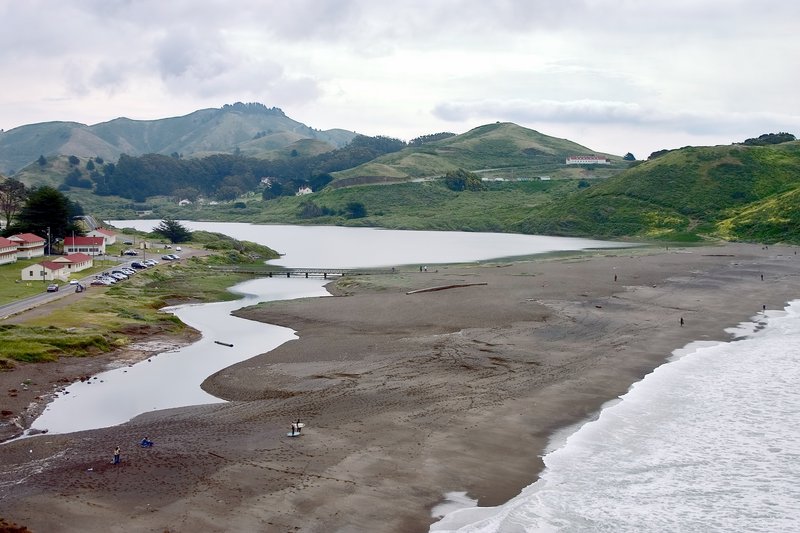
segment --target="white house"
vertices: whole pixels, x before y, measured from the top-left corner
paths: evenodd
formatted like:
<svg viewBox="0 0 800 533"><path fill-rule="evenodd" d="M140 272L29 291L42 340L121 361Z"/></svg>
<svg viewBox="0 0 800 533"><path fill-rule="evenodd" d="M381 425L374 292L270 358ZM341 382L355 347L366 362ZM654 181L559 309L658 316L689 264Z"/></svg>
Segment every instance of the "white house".
<svg viewBox="0 0 800 533"><path fill-rule="evenodd" d="M566 159L566 164L569 165L579 164L580 165L594 165L601 164L606 165L611 164L610 160L604 156L592 155L577 155L573 156L568 156Z"/></svg>
<svg viewBox="0 0 800 533"><path fill-rule="evenodd" d="M64 263L57 263L49 261L42 261L42 262L31 265L21 269L21 279L25 281L52 281L57 280L67 281L69 276L69 271Z"/></svg>
<svg viewBox="0 0 800 533"><path fill-rule="evenodd" d="M36 257L44 257L45 239L34 234L30 233L11 235L8 239L17 243L17 255L18 259L30 259Z"/></svg>
<svg viewBox="0 0 800 533"><path fill-rule="evenodd" d="M299 188L296 194L296 196L300 196L310 194L313 192L311 188L307 186L306 186Z"/></svg>
<svg viewBox="0 0 800 533"><path fill-rule="evenodd" d="M17 261L18 247L17 243L6 238L0 237L0 264L5 264L12 263Z"/></svg>
<svg viewBox="0 0 800 533"><path fill-rule="evenodd" d="M96 228L85 235L91 237L100 237L104 238L106 247L115 244L116 240L116 234L108 229L102 228Z"/></svg>
<svg viewBox="0 0 800 533"><path fill-rule="evenodd" d="M64 253L70 255L68 254L80 253L94 256L106 254L105 241L104 237L66 237L64 240Z"/></svg>
<svg viewBox="0 0 800 533"><path fill-rule="evenodd" d="M60 264L64 264L69 272L77 272L93 267L93 258L86 254L78 253L56 257L50 262Z"/></svg>

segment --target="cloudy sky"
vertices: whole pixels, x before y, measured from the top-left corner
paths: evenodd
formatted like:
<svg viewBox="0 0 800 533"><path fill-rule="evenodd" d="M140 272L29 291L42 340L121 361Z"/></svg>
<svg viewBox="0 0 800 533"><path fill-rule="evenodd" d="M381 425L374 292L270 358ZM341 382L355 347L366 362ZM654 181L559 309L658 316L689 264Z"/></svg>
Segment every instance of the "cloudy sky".
<svg viewBox="0 0 800 533"><path fill-rule="evenodd" d="M788 131L800 136L800 40L797 36L800 2L785 0L290 0L0 0L0 130L32 123L63 119L92 125L119 117L147 120L187 114L195 110L242 101L280 107L289 117L319 129L344 128L368 135L386 135L407 140L422 134L446 131L461 133L483 124L507 120L552 136L568 138L596 150L621 155L631 150L640 159L659 149L694 145L727 144L767 132Z"/></svg>

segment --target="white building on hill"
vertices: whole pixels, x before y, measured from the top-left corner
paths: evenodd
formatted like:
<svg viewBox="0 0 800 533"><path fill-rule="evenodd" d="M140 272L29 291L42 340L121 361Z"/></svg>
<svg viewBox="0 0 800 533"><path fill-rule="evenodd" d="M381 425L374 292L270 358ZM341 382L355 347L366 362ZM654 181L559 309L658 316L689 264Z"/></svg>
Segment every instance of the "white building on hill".
<svg viewBox="0 0 800 533"><path fill-rule="evenodd" d="M569 165L607 165L612 164L610 160L604 156L594 155L577 155L573 156L568 156L566 159L566 164Z"/></svg>

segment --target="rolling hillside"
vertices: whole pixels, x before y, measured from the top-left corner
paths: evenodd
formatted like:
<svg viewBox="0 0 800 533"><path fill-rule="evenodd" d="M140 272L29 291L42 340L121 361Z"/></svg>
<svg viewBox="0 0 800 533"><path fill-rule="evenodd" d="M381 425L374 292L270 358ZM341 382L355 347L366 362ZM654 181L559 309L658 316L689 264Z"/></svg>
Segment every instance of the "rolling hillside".
<svg viewBox="0 0 800 533"><path fill-rule="evenodd" d="M591 154L606 155L612 162L621 163L621 157L605 154L601 154L571 141L548 136L512 123L496 123L477 127L463 134L416 147L407 148L399 152L386 155L354 168L334 174L334 185L388 181L402 181L439 176L459 168L478 173L485 177L496 178L515 178L547 176L554 177L582 177L586 169L578 167L566 167L563 162L567 156ZM592 177L609 177L620 170L613 168L599 167L592 170Z"/></svg>
<svg viewBox="0 0 800 533"><path fill-rule="evenodd" d="M538 211L517 226L517 231L566 235L629 236L670 239L691 239L701 235L719 236L729 239L800 241L800 221L796 204L800 187L800 141L768 146L743 146L688 147L670 152L654 160L645 162L606 181L594 183L588 188L557 201Z"/></svg>
<svg viewBox="0 0 800 533"><path fill-rule="evenodd" d="M331 149L343 146L355 137L355 133L339 129L319 131L291 119L279 109L266 107L260 104L244 104L238 103L217 109L203 109L184 116L146 121L120 118L92 126L71 122L52 122L22 126L0 134L0 172L11 174L35 161L39 156L72 155L85 158L97 156L109 161L116 161L120 154L137 155L148 153L168 154L177 153L186 156L238 152L258 158L269 151L281 149L301 141L311 139L326 144Z"/></svg>

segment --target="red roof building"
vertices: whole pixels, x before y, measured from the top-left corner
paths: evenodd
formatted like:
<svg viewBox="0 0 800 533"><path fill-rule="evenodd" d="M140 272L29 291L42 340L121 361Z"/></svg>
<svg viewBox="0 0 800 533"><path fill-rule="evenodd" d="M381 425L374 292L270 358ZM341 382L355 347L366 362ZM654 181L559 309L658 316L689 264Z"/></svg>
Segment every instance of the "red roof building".
<svg viewBox="0 0 800 533"><path fill-rule="evenodd" d="M0 237L0 264L5 264L12 263L17 261L18 243L2 237Z"/></svg>
<svg viewBox="0 0 800 533"><path fill-rule="evenodd" d="M94 237L103 237L107 246L115 244L116 240L116 235L113 231L103 228L99 227L87 233L87 236Z"/></svg>
<svg viewBox="0 0 800 533"><path fill-rule="evenodd" d="M90 268L93 266L93 258L87 254L79 253L72 254L58 257L51 261L54 263L64 264L69 271L76 272Z"/></svg>
<svg viewBox="0 0 800 533"><path fill-rule="evenodd" d="M69 254L80 253L92 256L102 255L106 254L105 241L104 237L66 237L64 240L64 253Z"/></svg>
<svg viewBox="0 0 800 533"><path fill-rule="evenodd" d="M17 243L17 255L18 259L31 259L31 258L44 256L45 239L34 234L30 233L11 235L8 239L13 242Z"/></svg>
<svg viewBox="0 0 800 533"><path fill-rule="evenodd" d="M42 262L30 265L21 269L21 279L27 281L50 281L59 280L66 281L69 276L69 270L64 263L59 263L51 261L42 261Z"/></svg>

